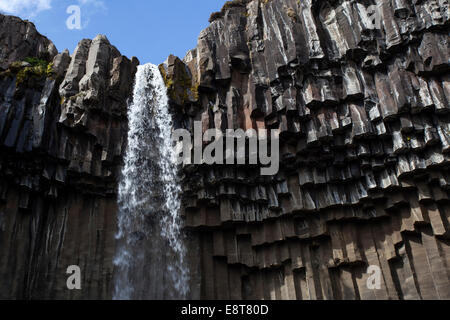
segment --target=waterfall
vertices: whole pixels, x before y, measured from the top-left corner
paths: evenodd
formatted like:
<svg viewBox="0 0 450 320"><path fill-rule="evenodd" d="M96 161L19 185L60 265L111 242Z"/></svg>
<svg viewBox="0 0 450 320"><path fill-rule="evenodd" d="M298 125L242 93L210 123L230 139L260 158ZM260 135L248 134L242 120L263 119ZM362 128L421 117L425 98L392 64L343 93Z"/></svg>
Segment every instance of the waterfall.
<svg viewBox="0 0 450 320"><path fill-rule="evenodd" d="M119 210L117 239L118 245L115 258L114 299L122 300L133 299L139 300L156 299L186 299L188 292L188 272L185 259L186 253L179 214L181 189L178 177L174 150L171 139L172 121L168 108L168 99L165 85L157 66L149 64L138 67L134 89L133 101L128 110L129 127L127 148L118 195Z"/></svg>

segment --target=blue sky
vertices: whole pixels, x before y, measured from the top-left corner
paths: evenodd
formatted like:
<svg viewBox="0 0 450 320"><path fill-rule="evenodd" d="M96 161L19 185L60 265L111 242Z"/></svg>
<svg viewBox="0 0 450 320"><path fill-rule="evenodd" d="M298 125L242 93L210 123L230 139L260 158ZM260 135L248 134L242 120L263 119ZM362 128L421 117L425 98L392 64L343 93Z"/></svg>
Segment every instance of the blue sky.
<svg viewBox="0 0 450 320"><path fill-rule="evenodd" d="M78 42L84 38L93 38L98 34L105 34L112 44L116 46L123 55L138 57L143 64L149 62L158 64L164 61L169 54L174 54L182 58L188 50L196 46L198 36L201 30L208 26L208 20L211 13L220 10L225 0L0 0L0 12L15 15L34 22L39 32L46 36L53 41L60 52L66 48L72 53ZM69 30L65 24L71 14L67 13L67 8L71 5L78 5L81 10L81 29Z"/></svg>

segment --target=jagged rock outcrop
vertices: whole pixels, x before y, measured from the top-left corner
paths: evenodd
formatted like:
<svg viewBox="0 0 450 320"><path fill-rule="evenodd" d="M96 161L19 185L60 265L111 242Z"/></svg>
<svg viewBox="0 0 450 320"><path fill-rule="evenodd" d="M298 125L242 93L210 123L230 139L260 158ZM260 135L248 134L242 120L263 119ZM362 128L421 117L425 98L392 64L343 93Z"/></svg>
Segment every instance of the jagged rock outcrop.
<svg viewBox="0 0 450 320"><path fill-rule="evenodd" d="M52 59L58 53L56 48L52 42L38 33L34 25L30 22L24 21L19 18L11 16L0 15L0 41L1 45L0 50L0 71L7 69L11 63L18 61L22 61L27 57L37 57L45 59Z"/></svg>
<svg viewBox="0 0 450 320"><path fill-rule="evenodd" d="M103 35L91 40L81 40L72 56L66 51L58 54L53 44L37 32L34 25L14 17L0 15L0 66L4 69L0 77L0 299L107 299L112 297L113 258L115 251L117 201L116 197L118 178L127 135L127 100L131 94L138 59L128 60ZM67 291L67 268L71 265L79 265L82 271L82 291ZM40 68L43 64L46 69L44 73Z"/></svg>
<svg viewBox="0 0 450 320"><path fill-rule="evenodd" d="M185 168L184 187L184 217L193 238L197 238L200 256L195 274L199 275L202 299L450 299L450 249L449 242L450 204L449 197L450 89L449 10L448 1L377 1L379 19L371 19L367 13L376 2L338 1L254 0L250 1L229 1L221 12L211 15L211 25L200 34L197 47L184 58L184 67L192 80L186 85L186 77L170 70L183 70L183 61L172 58L162 68L172 93L198 87L197 99L172 99L178 126L193 130L193 121L202 121L204 129L268 128L281 130L281 168L277 176L263 177L256 166L189 166ZM367 268L372 265L378 266L382 271L381 290L369 290Z"/></svg>

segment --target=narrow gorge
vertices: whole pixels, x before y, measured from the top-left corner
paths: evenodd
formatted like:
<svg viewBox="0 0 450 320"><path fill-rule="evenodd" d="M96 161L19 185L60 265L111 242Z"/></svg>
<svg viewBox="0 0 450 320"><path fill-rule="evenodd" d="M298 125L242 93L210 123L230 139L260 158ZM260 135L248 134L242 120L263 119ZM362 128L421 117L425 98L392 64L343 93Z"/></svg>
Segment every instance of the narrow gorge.
<svg viewBox="0 0 450 320"><path fill-rule="evenodd" d="M450 17L448 0L236 0L226 2L222 10L211 15L209 26L199 34L197 46L181 59L172 55L158 67L122 55L104 35L81 40L73 53L61 52L28 21L0 14L0 299L264 299L271 300L362 299L450 299L450 47L449 43ZM183 129L193 133L195 121L201 121L203 133L209 129L277 129L280 133L280 171L274 176L261 176L259 165L175 165L171 137L172 130ZM67 267L77 264L82 272L82 290L66 290ZM371 265L381 271L380 289L374 290L366 286Z"/></svg>

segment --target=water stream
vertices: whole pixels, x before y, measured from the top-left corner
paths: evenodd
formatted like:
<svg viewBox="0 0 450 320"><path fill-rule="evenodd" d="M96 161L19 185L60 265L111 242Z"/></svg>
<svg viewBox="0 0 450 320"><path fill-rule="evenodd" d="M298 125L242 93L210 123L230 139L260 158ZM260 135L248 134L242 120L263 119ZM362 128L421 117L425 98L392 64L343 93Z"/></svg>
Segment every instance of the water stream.
<svg viewBox="0 0 450 320"><path fill-rule="evenodd" d="M133 101L128 110L129 127L127 148L118 195L119 212L118 217L118 245L115 256L114 299L122 300L133 299L137 300L160 299L186 299L189 289L188 282L189 276L186 264L186 252L179 214L180 208L180 186L171 138L172 120L168 108L168 99L165 84L157 66L150 64L139 66L136 74Z"/></svg>

